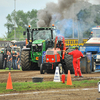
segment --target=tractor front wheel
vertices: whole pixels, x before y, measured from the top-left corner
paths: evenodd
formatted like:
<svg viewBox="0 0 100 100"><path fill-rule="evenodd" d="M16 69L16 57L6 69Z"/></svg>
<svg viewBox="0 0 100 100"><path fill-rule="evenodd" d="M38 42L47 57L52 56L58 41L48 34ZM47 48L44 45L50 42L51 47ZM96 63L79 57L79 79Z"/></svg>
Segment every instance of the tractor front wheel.
<svg viewBox="0 0 100 100"><path fill-rule="evenodd" d="M3 54L0 54L0 69L3 69Z"/></svg>

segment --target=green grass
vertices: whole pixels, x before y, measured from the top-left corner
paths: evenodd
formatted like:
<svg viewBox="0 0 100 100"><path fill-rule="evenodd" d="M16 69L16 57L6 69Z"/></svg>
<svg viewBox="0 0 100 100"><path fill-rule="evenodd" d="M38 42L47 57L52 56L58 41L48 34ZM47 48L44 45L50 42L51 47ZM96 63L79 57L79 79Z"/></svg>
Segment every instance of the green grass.
<svg viewBox="0 0 100 100"><path fill-rule="evenodd" d="M6 69L0 69L0 72L8 71L22 71L22 68L19 69L21 70L16 70L12 68L10 69L12 70L9 70L8 66Z"/></svg>
<svg viewBox="0 0 100 100"><path fill-rule="evenodd" d="M0 69L0 72L4 72L7 71L5 72L9 71L7 72L12 71L22 71L20 70L16 70L10 69L12 70L6 69Z"/></svg>
<svg viewBox="0 0 100 100"><path fill-rule="evenodd" d="M73 81L72 84L74 85L69 86L71 85L66 85L66 82L65 84L61 82L54 82L52 81L39 83L41 82L38 83L28 82L14 82L12 83L13 87L13 89L11 90L6 90L6 83L0 83L0 94L5 93L19 92L24 91L37 91L42 90L55 89L70 88L78 88L93 87L98 85L96 84L100 81L98 80L83 80L81 81Z"/></svg>

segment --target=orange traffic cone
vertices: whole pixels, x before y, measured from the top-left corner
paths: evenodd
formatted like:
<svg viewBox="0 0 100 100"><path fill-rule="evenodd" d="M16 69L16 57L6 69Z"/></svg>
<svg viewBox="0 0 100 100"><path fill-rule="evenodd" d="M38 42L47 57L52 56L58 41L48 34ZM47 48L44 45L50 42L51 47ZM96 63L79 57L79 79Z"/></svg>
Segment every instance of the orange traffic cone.
<svg viewBox="0 0 100 100"><path fill-rule="evenodd" d="M70 72L70 70L68 70L67 82L66 85L72 85L71 77Z"/></svg>
<svg viewBox="0 0 100 100"><path fill-rule="evenodd" d="M10 75L11 75L9 71L9 74L7 82L6 89L13 89L11 77Z"/></svg>

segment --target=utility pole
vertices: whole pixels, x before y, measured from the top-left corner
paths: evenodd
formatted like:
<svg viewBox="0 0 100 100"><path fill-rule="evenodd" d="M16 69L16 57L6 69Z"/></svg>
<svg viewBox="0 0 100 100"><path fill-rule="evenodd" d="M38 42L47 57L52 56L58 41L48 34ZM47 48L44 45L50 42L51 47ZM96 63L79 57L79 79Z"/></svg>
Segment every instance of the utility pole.
<svg viewBox="0 0 100 100"><path fill-rule="evenodd" d="M72 38L74 38L74 18L73 18L73 35L72 35ZM74 9L75 9L74 4L73 4L73 16L75 13L74 13ZM75 17L75 16L74 16Z"/></svg>
<svg viewBox="0 0 100 100"><path fill-rule="evenodd" d="M16 40L16 0L14 0L14 40Z"/></svg>

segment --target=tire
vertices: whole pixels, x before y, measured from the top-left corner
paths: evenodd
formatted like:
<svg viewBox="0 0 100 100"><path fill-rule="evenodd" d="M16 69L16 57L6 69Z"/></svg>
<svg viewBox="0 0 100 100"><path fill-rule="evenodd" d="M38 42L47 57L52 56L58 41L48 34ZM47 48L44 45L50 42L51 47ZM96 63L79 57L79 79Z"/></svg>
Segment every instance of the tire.
<svg viewBox="0 0 100 100"><path fill-rule="evenodd" d="M90 64L90 60L87 56L87 62L86 73L91 73L91 69L90 66L91 68Z"/></svg>
<svg viewBox="0 0 100 100"><path fill-rule="evenodd" d="M65 59L64 57L65 65L64 69L66 74L68 73L68 70L70 70L71 74L74 74L74 70L72 60L73 62L73 56L71 55L65 54ZM67 52L70 52L74 50L75 49L68 49Z"/></svg>
<svg viewBox="0 0 100 100"><path fill-rule="evenodd" d="M47 71L44 69L43 71L43 65L41 63L40 68L40 73L43 74ZM46 61L46 56L44 56L43 59L43 63L47 62Z"/></svg>
<svg viewBox="0 0 100 100"><path fill-rule="evenodd" d="M0 54L0 69L3 69L3 54Z"/></svg>
<svg viewBox="0 0 100 100"><path fill-rule="evenodd" d="M22 51L21 56L21 66L23 71L31 70L31 62L29 61L30 57L30 54L29 53L31 52L27 51Z"/></svg>
<svg viewBox="0 0 100 100"><path fill-rule="evenodd" d="M96 68L96 62L94 61L96 61L92 56L92 72L95 72Z"/></svg>
<svg viewBox="0 0 100 100"><path fill-rule="evenodd" d="M80 60L80 67L81 73L87 74L85 73L87 73L87 58L85 54L84 57L83 56Z"/></svg>
<svg viewBox="0 0 100 100"><path fill-rule="evenodd" d="M44 74L46 72L44 72L42 64L40 66L40 74Z"/></svg>
<svg viewBox="0 0 100 100"><path fill-rule="evenodd" d="M93 64L92 71L95 72L96 68L96 62L93 62Z"/></svg>
<svg viewBox="0 0 100 100"><path fill-rule="evenodd" d="M4 70L7 66L7 61L5 59L3 62L3 68Z"/></svg>

